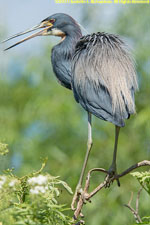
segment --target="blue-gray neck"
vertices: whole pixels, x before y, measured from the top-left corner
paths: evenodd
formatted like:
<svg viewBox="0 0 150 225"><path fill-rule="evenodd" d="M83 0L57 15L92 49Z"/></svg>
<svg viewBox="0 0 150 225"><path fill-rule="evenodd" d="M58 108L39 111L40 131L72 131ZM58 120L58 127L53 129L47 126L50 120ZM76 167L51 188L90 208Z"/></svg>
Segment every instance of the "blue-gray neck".
<svg viewBox="0 0 150 225"><path fill-rule="evenodd" d="M61 84L63 86L69 89L71 89L71 67L72 59L75 49L75 47L78 41L82 35L80 28L71 32L71 34L66 34L66 35L62 40L60 43L53 47L52 52L51 58L53 69L54 72L58 80Z"/></svg>

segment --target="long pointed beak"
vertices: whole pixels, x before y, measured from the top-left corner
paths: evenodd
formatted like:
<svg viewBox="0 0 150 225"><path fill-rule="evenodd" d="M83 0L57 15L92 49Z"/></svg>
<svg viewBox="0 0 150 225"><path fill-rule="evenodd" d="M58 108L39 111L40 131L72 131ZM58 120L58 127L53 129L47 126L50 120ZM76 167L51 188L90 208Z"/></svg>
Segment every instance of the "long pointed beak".
<svg viewBox="0 0 150 225"><path fill-rule="evenodd" d="M19 41L5 49L3 50L5 51L10 49L24 42L37 36L41 36L48 35L48 34L47 30L53 26L53 24L48 21L45 21L41 23L40 24L33 27L27 30L14 35L3 41L1 42L4 43L8 41L17 37L21 36L30 32L32 32L36 30L41 29L42 29L43 30L41 30L23 39ZM42 28L45 28L43 29Z"/></svg>

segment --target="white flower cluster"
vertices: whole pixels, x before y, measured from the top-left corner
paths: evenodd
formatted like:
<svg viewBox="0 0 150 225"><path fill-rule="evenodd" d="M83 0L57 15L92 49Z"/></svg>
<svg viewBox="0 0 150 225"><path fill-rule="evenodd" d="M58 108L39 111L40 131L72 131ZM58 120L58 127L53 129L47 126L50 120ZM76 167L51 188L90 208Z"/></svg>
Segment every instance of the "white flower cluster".
<svg viewBox="0 0 150 225"><path fill-rule="evenodd" d="M5 181L9 181L9 179L7 179L7 177L3 175L1 176L0 177L0 189L4 187L2 186L7 182ZM9 187L12 187L17 183L17 179L12 178L14 179L10 180L9 184L8 182Z"/></svg>
<svg viewBox="0 0 150 225"><path fill-rule="evenodd" d="M17 184L17 179L14 179L9 182L9 186L11 187L15 186L16 182Z"/></svg>
<svg viewBox="0 0 150 225"><path fill-rule="evenodd" d="M0 189L1 189L6 181L6 176L0 176Z"/></svg>
<svg viewBox="0 0 150 225"><path fill-rule="evenodd" d="M47 176L39 175L40 176L30 178L28 179L28 183L32 185L38 184L41 185L46 184L48 180L48 177Z"/></svg>
<svg viewBox="0 0 150 225"><path fill-rule="evenodd" d="M35 186L35 187L30 189L30 193L33 194L45 193L46 191L47 189L48 191L48 186L43 187L45 186Z"/></svg>
<svg viewBox="0 0 150 225"><path fill-rule="evenodd" d="M48 189L48 184L47 186L48 182L48 176L40 175L36 176L38 177L33 177L28 179L28 184L32 186L31 190L30 188L30 193L33 194L45 193Z"/></svg>

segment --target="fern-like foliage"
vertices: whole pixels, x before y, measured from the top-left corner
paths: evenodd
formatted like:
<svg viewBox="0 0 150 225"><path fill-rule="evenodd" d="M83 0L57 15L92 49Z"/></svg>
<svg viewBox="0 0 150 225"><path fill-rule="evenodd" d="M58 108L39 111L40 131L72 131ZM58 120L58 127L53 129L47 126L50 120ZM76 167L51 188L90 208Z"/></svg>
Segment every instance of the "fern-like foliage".
<svg viewBox="0 0 150 225"><path fill-rule="evenodd" d="M144 172L135 172L130 174L135 177L139 182L141 185L146 191L150 196L150 171L146 171Z"/></svg>

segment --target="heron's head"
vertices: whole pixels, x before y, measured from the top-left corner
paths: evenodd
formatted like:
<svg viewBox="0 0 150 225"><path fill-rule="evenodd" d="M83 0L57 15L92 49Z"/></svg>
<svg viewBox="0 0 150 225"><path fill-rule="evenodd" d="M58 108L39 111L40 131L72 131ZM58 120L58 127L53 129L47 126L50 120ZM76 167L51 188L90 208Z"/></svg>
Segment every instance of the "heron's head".
<svg viewBox="0 0 150 225"><path fill-rule="evenodd" d="M80 38L81 34L81 31L79 26L75 20L70 16L66 14L62 13L56 13L47 18L43 20L37 25L25 31L12 36L2 42L6 42L12 39L23 35L36 30L40 30L39 31L27 37L5 49L6 50L7 50L16 46L24 42L24 41L28 40L37 36L46 36L50 35L57 36L64 38L66 36L71 36L75 35L75 32Z"/></svg>

